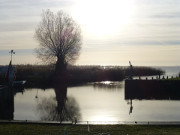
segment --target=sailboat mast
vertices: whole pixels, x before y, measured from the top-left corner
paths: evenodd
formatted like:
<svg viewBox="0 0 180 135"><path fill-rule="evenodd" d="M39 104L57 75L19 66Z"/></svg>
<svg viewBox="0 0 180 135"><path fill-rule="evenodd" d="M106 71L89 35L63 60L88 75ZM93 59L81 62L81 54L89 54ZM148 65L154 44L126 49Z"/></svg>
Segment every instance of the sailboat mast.
<svg viewBox="0 0 180 135"><path fill-rule="evenodd" d="M12 50L8 53L11 53L11 64L12 62L12 54L15 54L14 50Z"/></svg>

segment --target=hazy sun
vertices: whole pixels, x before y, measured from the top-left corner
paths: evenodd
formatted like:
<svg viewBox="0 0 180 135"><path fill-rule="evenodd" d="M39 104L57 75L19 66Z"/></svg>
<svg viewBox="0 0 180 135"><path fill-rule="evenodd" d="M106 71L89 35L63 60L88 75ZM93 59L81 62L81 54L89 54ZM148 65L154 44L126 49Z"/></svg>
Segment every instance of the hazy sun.
<svg viewBox="0 0 180 135"><path fill-rule="evenodd" d="M91 34L93 34L97 36L99 35L101 36L113 34L120 30L127 24L130 22L132 13L133 13L134 8L133 7L132 1L128 0L78 0L74 15L76 16L76 18L81 24L85 31Z"/></svg>

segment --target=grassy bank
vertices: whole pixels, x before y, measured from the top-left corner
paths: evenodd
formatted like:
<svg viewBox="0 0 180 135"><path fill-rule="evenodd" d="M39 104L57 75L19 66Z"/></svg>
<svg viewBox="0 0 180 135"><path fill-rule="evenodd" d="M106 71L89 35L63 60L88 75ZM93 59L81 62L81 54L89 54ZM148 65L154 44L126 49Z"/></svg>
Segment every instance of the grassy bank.
<svg viewBox="0 0 180 135"><path fill-rule="evenodd" d="M180 77L176 77L174 78L170 78L170 80L180 80Z"/></svg>
<svg viewBox="0 0 180 135"><path fill-rule="evenodd" d="M90 125L89 130L90 128L90 132L88 132L88 128L87 125L75 125L77 126L69 125L50 125L30 124L0 124L0 134L5 135L100 135L100 133L110 133L108 134L102 134L105 135L179 135L180 133L180 126L156 126L148 125L144 126L140 125Z"/></svg>
<svg viewBox="0 0 180 135"><path fill-rule="evenodd" d="M115 66L68 66L67 71L67 76L69 85L70 84L84 83L88 82L107 81L120 81L126 78L130 73L129 67ZM51 84L53 79L55 66L51 65L16 65L17 72L16 73L16 80L26 80L30 85L41 84ZM162 70L149 67L134 67L133 74L135 76L144 76L157 75L161 75L165 73Z"/></svg>

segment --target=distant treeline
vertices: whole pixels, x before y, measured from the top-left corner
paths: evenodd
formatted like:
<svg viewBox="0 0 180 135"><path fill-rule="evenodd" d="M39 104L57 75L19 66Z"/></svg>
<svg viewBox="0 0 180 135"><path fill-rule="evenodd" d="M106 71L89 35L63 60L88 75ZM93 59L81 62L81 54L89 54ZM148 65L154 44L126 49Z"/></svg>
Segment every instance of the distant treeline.
<svg viewBox="0 0 180 135"><path fill-rule="evenodd" d="M107 81L121 81L129 76L130 72L130 71L129 67L117 66L68 66L67 71L67 83L70 84L84 83L88 82ZM51 65L16 65L16 71L17 69L16 76L16 80L26 80L28 84L32 85L41 84L45 84L50 85L54 82L53 81L55 75L54 70L55 72L55 66ZM155 68L149 67L133 67L133 76L143 76L160 75L164 74L164 71Z"/></svg>
<svg viewBox="0 0 180 135"><path fill-rule="evenodd" d="M113 66L68 66L67 71L67 83L72 84L90 82L105 81L109 80L110 81L121 81L129 76L130 72L130 71L129 67ZM16 79L19 80L27 80L27 82L34 83L38 83L43 84L41 83L51 84L53 80L55 67L52 65L17 65L16 68L17 68ZM165 72L159 69L148 67L134 67L133 70L133 75L136 76L144 76L157 75L161 75Z"/></svg>

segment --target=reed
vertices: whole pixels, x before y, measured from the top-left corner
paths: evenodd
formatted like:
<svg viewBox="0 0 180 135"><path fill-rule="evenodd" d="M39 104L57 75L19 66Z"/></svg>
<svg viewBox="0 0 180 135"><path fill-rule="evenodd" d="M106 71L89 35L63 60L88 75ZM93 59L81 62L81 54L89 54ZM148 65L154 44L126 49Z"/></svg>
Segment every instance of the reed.
<svg viewBox="0 0 180 135"><path fill-rule="evenodd" d="M121 81L129 76L129 71L130 73L129 67L121 66L73 66L71 65L67 67L67 83L69 84L73 84L90 82L109 81ZM55 66L53 65L16 65L16 70L17 68L16 75L16 80L26 80L29 85L41 84L44 85L44 84L51 85L54 77L55 75L54 70L55 72ZM150 67L134 67L133 70L133 75L136 76L145 76L156 75L160 75L165 74L163 73L165 72L160 69L158 69Z"/></svg>

